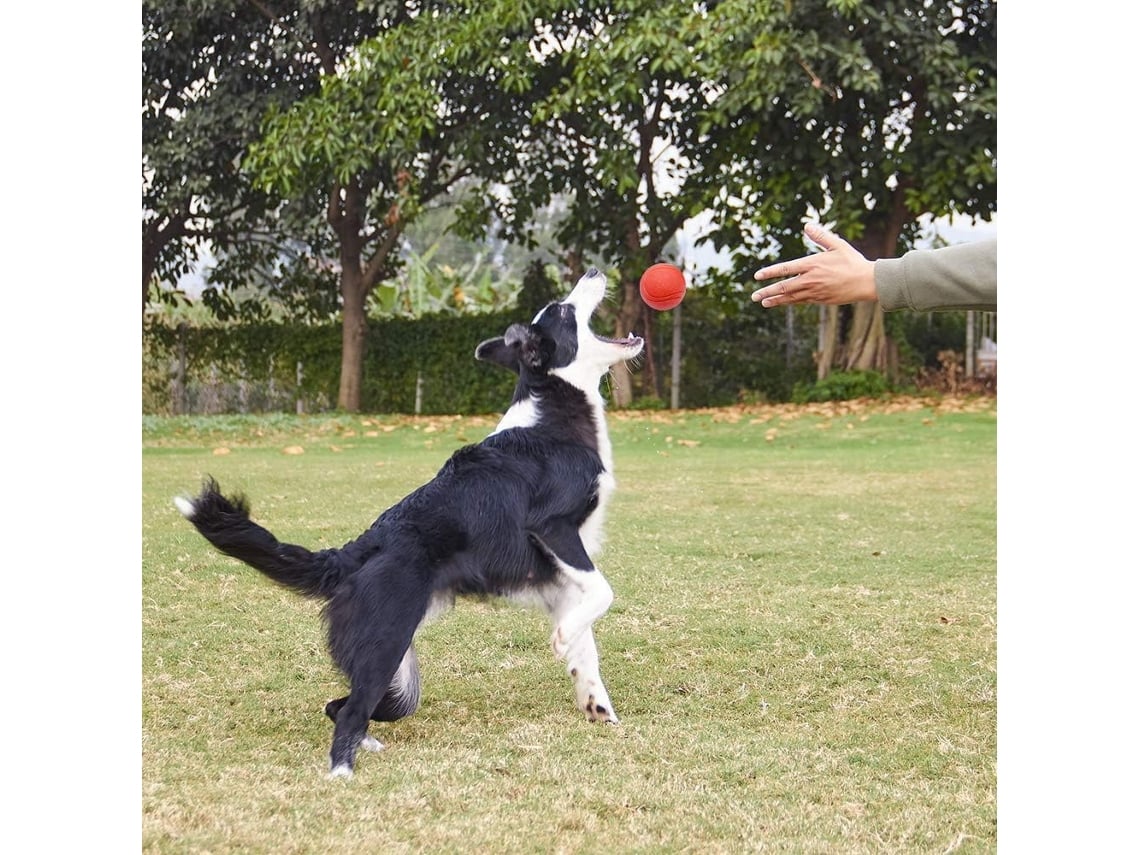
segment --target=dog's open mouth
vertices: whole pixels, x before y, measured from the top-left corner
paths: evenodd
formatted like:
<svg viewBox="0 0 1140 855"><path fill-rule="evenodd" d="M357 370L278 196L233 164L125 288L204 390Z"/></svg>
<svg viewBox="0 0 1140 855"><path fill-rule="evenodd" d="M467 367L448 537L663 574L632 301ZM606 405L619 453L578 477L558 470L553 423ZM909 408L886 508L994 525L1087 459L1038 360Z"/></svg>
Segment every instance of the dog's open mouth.
<svg viewBox="0 0 1140 855"><path fill-rule="evenodd" d="M603 343L629 347L635 347L639 346L643 343L643 339L631 332L625 338L617 339L595 334L595 337Z"/></svg>

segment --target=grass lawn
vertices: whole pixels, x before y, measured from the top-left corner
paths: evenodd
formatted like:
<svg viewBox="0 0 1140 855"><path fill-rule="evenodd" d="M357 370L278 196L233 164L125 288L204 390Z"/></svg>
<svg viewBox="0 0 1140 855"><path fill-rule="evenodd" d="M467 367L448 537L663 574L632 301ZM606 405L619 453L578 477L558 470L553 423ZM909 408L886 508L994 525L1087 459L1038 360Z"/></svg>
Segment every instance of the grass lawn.
<svg viewBox="0 0 1140 855"><path fill-rule="evenodd" d="M319 605L277 587L253 570L218 554L177 514L170 497L195 492L206 473L251 498L254 516L282 539L314 548L341 545L437 470L451 452L488 434L495 418L297 417L143 419L142 842L147 852L907 852L993 852L996 848L996 403L992 401L903 401L610 415L618 482L599 565L615 590L615 606L595 627L606 682L622 725L591 725L575 710L570 680L550 652L546 617L492 601L467 601L420 632L417 644L424 681L423 705L414 717L370 728L389 747L379 754L361 753L353 780L325 780L331 726L321 708L346 687L325 653Z"/></svg>

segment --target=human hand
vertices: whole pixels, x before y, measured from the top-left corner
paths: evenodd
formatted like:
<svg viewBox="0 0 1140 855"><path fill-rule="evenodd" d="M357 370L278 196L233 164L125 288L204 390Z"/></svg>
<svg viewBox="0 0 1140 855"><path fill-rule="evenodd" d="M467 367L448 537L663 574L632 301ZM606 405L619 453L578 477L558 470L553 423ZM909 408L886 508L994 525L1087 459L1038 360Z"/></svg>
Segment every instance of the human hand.
<svg viewBox="0 0 1140 855"><path fill-rule="evenodd" d="M806 236L824 248L824 251L762 268L753 275L759 281L787 277L783 281L762 287L752 294L752 300L768 308L797 303L836 305L862 301L874 301L878 299L874 279L874 264L847 242L820 225L813 223L804 226Z"/></svg>

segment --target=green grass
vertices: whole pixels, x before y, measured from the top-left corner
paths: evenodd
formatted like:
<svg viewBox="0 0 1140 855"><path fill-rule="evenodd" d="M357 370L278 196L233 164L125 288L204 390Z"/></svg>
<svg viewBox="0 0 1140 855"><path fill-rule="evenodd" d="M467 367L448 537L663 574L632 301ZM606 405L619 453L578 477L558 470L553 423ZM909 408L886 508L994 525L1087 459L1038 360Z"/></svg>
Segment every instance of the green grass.
<svg viewBox="0 0 1140 855"><path fill-rule="evenodd" d="M542 615L491 602L464 601L418 636L425 695L419 712L399 723L371 727L388 750L360 756L352 781L325 780L331 728L322 705L346 689L325 655L318 605L278 588L242 564L214 553L176 512L169 498L194 491L206 472L251 498L254 516L282 538L312 547L339 546L435 471L453 450L490 432L494 418L291 417L143 420L143 850L150 852L931 852L996 850L996 406L991 402L904 402L610 415L618 481L599 564L616 592L615 606L596 626L604 676L622 725L591 725L575 711L569 679L548 650L549 626Z"/></svg>

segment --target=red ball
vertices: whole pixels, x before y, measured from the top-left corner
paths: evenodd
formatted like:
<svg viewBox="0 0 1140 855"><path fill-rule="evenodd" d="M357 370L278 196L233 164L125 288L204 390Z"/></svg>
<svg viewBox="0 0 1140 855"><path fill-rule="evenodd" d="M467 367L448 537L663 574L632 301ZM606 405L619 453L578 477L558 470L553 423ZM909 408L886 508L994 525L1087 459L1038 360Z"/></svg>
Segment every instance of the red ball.
<svg viewBox="0 0 1140 855"><path fill-rule="evenodd" d="M683 272L676 266L666 263L657 263L646 269L640 280L640 293L644 302L653 309L663 311L671 309L679 305L685 296L686 284Z"/></svg>

